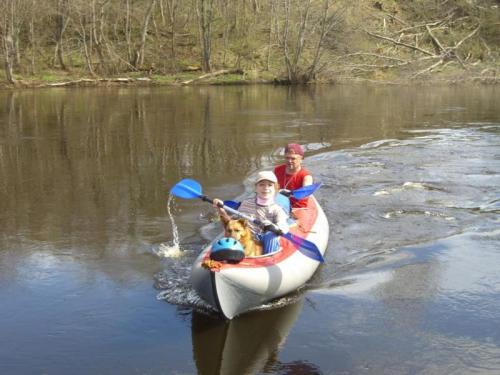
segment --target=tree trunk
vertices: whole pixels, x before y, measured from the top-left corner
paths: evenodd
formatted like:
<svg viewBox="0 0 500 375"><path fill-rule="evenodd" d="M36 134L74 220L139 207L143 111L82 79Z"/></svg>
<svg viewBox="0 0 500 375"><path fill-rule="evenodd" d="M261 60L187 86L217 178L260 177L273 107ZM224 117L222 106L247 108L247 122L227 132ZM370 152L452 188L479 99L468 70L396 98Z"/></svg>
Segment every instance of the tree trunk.
<svg viewBox="0 0 500 375"><path fill-rule="evenodd" d="M135 67L139 67L143 65L144 59L144 52L146 40L147 32L152 12L155 6L156 0L151 0L150 4L146 12L141 30L140 42L136 50L134 55L134 59L132 65Z"/></svg>
<svg viewBox="0 0 500 375"><path fill-rule="evenodd" d="M211 33L213 6L213 0L197 0L197 11L199 28L199 32L201 51L201 60L202 70L207 73L211 71Z"/></svg>
<svg viewBox="0 0 500 375"><path fill-rule="evenodd" d="M56 25L55 26L55 34L56 44L55 49L57 59L60 66L63 70L67 71L68 69L64 61L63 52L63 35L68 22L65 18L66 6L66 0L58 0L56 13L55 20Z"/></svg>
<svg viewBox="0 0 500 375"><path fill-rule="evenodd" d="M125 29L125 36L127 47L127 51L128 61L131 62L133 61L132 56L131 36L130 35L130 0L126 0L126 8Z"/></svg>
<svg viewBox="0 0 500 375"><path fill-rule="evenodd" d="M269 23L268 47L267 53L266 64L266 71L270 71L270 65L271 55L273 40L273 31L275 28L275 23L277 22L276 7L276 0L271 0L271 11Z"/></svg>
<svg viewBox="0 0 500 375"><path fill-rule="evenodd" d="M6 78L9 83L13 84L17 83L13 75L13 41L11 35L2 36L4 48L4 65Z"/></svg>
<svg viewBox="0 0 500 375"><path fill-rule="evenodd" d="M92 65L92 59L90 55L88 46L87 42L87 38L86 27L83 23L82 19L80 19L81 36L84 49L85 60L86 62L87 68L89 72L92 76L96 76L95 75Z"/></svg>
<svg viewBox="0 0 500 375"><path fill-rule="evenodd" d="M34 15L35 9L35 1L37 0L32 0L31 7L31 15L29 28L30 32L30 36L31 54L31 74L34 75L36 70L35 57L36 46L35 37L35 30L34 21L35 13Z"/></svg>
<svg viewBox="0 0 500 375"><path fill-rule="evenodd" d="M177 66L176 61L176 50L175 46L176 42L176 32L177 14L177 10L179 5L178 0L168 0L167 5L168 17L170 25L170 42L171 64L171 68L175 71Z"/></svg>
<svg viewBox="0 0 500 375"><path fill-rule="evenodd" d="M321 22L321 29L320 33L314 54L313 62L310 65L304 78L305 81L309 81L314 78L319 64L322 52L324 40L328 34L331 30L335 23L333 16L330 18L328 13L330 5L330 0L324 0L323 15Z"/></svg>
<svg viewBox="0 0 500 375"><path fill-rule="evenodd" d="M14 45L14 41L12 35L13 30L14 26L13 23L14 19L13 14L13 4L5 2L7 3L1 4L4 9L0 9L3 10L1 17L0 32L2 44L4 62L4 66L5 76L7 81L12 84L17 83L13 75L13 63ZM9 9L6 8L10 5Z"/></svg>
<svg viewBox="0 0 500 375"><path fill-rule="evenodd" d="M16 13L19 11L16 7L16 1L12 0L10 2L10 29L9 33L12 41L10 48L11 48L11 62L14 67L18 70L20 70L21 61L19 45L19 36L20 32L17 19L19 15Z"/></svg>
<svg viewBox="0 0 500 375"><path fill-rule="evenodd" d="M295 49L295 54L292 66L292 69L295 80L298 78L298 67L301 56L304 48L306 31L308 20L309 12L312 0L307 0L305 7L301 13L301 19L300 28L298 33L297 38Z"/></svg>
<svg viewBox="0 0 500 375"><path fill-rule="evenodd" d="M104 18L105 14L105 8L109 1L110 0L105 0L101 5L100 3L99 15L97 18L97 13L95 7L95 0L92 0L92 27L91 36L93 39L96 50L98 55L101 71L102 71L108 74L110 70L108 66L108 63L104 54L104 47L105 41L103 28L105 22Z"/></svg>
<svg viewBox="0 0 500 375"><path fill-rule="evenodd" d="M221 5L221 11L224 19L223 38L223 52L222 65L226 67L226 61L228 48L229 44L230 20L230 16L229 7L227 1L223 1Z"/></svg>
<svg viewBox="0 0 500 375"><path fill-rule="evenodd" d="M291 82L292 80L292 74L290 58L288 42L289 29L290 19L290 0L284 0L284 17L285 15L283 35L281 42L283 50L284 55L285 65L287 69L288 81Z"/></svg>

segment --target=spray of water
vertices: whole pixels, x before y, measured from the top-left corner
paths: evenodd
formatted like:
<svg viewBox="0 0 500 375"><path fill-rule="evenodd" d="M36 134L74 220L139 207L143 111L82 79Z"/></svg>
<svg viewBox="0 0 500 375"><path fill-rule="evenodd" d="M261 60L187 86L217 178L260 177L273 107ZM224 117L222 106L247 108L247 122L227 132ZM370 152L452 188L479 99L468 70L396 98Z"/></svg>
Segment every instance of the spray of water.
<svg viewBox="0 0 500 375"><path fill-rule="evenodd" d="M184 251L180 247L179 235L178 230L172 212L173 200L173 196L169 195L167 206L167 211L169 219L171 223L173 240L172 243L163 243L159 245L155 252L159 257L168 258L173 258L180 257L184 255Z"/></svg>

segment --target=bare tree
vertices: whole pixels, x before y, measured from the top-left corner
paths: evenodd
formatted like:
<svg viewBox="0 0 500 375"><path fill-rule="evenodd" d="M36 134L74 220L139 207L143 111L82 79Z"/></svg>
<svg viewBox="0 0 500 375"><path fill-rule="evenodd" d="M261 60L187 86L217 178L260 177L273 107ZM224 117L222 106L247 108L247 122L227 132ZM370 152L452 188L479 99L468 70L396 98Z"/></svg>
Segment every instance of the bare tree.
<svg viewBox="0 0 500 375"><path fill-rule="evenodd" d="M196 9L198 18L199 34L201 50L201 54L202 70L205 72L211 72L211 50L212 46L211 33L213 18L213 0L196 0Z"/></svg>
<svg viewBox="0 0 500 375"><path fill-rule="evenodd" d="M268 40L267 51L266 66L266 70L269 71L270 67L271 55L273 48L274 40L274 36L276 32L277 26L277 3L276 5L277 0L270 0L270 6L269 27Z"/></svg>
<svg viewBox="0 0 500 375"><path fill-rule="evenodd" d="M299 83L314 80L321 74L337 74L342 70L359 75L377 72L377 79L390 69L388 76L396 69L410 77L417 77L455 65L471 74L488 70L495 78L500 50L498 46L500 13L496 11L498 0L466 1L462 0L375 2L359 2L347 0L69 0L0 0L0 55L7 82L15 82L15 74L41 72L47 67L58 70L74 69L76 73L105 76L127 71L159 68L164 72L174 72L181 68L192 71L202 69L206 78L236 68L263 69L282 76L284 82Z"/></svg>
<svg viewBox="0 0 500 375"><path fill-rule="evenodd" d="M108 62L106 56L106 52L105 48L106 40L104 36L105 16L105 10L107 5L109 4L110 0L105 0L98 4L97 5L96 0L92 0L90 5L91 7L92 30L91 34L96 51L99 59L101 71L105 72L109 72Z"/></svg>
<svg viewBox="0 0 500 375"><path fill-rule="evenodd" d="M333 0L323 0L323 6L320 12L319 21L319 32L317 38L316 45L314 50L313 59L306 71L304 79L305 81L309 81L315 78L316 74L321 69L320 62L321 58L325 49L325 42L334 28L341 23L341 18L346 7L340 8L343 10L332 10Z"/></svg>
<svg viewBox="0 0 500 375"><path fill-rule="evenodd" d="M68 0L57 0L55 12L54 16L55 24L54 36L56 43L55 48L55 52L58 62L60 66L63 70L68 70L68 69L64 61L63 50L63 36L69 21L69 17L67 16L68 10Z"/></svg>
<svg viewBox="0 0 500 375"><path fill-rule="evenodd" d="M179 0L166 0L167 8L167 13L170 26L170 50L172 62L172 66L175 70L176 52L176 32L177 19L179 7Z"/></svg>
<svg viewBox="0 0 500 375"><path fill-rule="evenodd" d="M14 41L12 36L13 32L13 22L14 14L12 14L14 7L13 0L5 0L0 7L0 10L2 14L0 29L4 61L4 65L5 75L8 82L12 84L16 83L13 73L14 55Z"/></svg>
<svg viewBox="0 0 500 375"><path fill-rule="evenodd" d="M81 2L77 8L76 4L73 9L75 19L78 20L78 27L76 30L80 36L80 40L83 47L83 52L87 69L92 76L95 76L93 65L92 52L92 27L90 24L90 19L88 5L86 2ZM88 27L91 30L87 30Z"/></svg>
<svg viewBox="0 0 500 375"><path fill-rule="evenodd" d="M127 54L128 58L127 60L131 62L133 61L132 56L131 32L130 19L130 0L126 0L126 5L125 26L125 31L124 29L126 43L127 47Z"/></svg>
<svg viewBox="0 0 500 375"><path fill-rule="evenodd" d="M35 26L35 22L36 4L36 0L31 0L31 6L29 26L29 36L31 51L31 60L30 58L31 66L31 74L34 75L36 71L36 65L35 61L36 51L36 47Z"/></svg>
<svg viewBox="0 0 500 375"><path fill-rule="evenodd" d="M334 27L338 23L339 12L332 9L333 0L323 0L321 8L318 10L312 0L284 0L281 12L284 18L277 22L277 33L278 41L282 51L287 73L287 81L291 83L306 82L314 78L320 66L320 61L324 48L324 44L325 40Z"/></svg>
<svg viewBox="0 0 500 375"><path fill-rule="evenodd" d="M143 65L144 61L144 55L146 40L149 24L151 17L153 11L157 0L150 0L150 2L144 17L141 29L140 35L140 39L136 49L133 57L132 64L135 67L139 67Z"/></svg>

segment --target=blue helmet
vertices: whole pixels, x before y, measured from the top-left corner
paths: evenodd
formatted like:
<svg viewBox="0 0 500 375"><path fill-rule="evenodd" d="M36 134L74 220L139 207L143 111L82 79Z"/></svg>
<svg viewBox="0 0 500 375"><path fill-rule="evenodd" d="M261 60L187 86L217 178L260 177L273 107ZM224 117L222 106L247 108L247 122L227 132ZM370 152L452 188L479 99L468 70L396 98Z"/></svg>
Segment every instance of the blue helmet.
<svg viewBox="0 0 500 375"><path fill-rule="evenodd" d="M224 260L232 263L236 263L242 260L245 256L243 247L240 242L233 238L229 237L222 237L212 245L210 257L213 260L222 261Z"/></svg>

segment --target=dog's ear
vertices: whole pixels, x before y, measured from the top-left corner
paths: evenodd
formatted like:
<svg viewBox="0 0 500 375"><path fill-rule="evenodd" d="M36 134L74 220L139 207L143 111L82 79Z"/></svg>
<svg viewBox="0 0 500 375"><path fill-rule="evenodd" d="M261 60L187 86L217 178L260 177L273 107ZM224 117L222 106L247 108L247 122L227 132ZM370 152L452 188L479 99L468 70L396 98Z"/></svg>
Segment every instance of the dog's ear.
<svg viewBox="0 0 500 375"><path fill-rule="evenodd" d="M239 221L238 222L245 228L248 226L248 223L246 219L241 218L237 220Z"/></svg>

